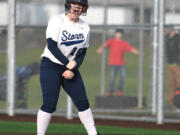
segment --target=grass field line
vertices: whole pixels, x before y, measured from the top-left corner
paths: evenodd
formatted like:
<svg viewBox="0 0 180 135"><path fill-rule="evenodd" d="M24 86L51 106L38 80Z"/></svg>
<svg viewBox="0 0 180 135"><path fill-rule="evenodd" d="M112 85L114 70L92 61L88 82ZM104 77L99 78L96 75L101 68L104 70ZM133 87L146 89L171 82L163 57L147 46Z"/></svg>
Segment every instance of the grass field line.
<svg viewBox="0 0 180 135"><path fill-rule="evenodd" d="M107 126L97 125L97 128L100 133L104 134L108 134L127 135L180 135L180 131L163 130L155 129L150 129L136 128L132 128L113 126ZM36 123L32 122L24 122L6 121L0 121L0 134L3 133L36 133ZM84 128L82 125L78 124L62 124L64 123L59 124L55 123L51 123L49 126L47 133L55 134L59 133L60 134L80 134L84 134L86 133Z"/></svg>

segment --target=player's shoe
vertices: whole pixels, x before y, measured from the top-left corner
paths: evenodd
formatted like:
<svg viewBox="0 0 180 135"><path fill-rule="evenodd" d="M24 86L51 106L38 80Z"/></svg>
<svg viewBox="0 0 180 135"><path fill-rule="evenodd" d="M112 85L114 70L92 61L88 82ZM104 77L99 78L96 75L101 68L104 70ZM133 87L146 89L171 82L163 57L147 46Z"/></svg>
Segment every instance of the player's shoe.
<svg viewBox="0 0 180 135"><path fill-rule="evenodd" d="M108 96L112 96L113 95L112 92L109 91L105 94Z"/></svg>
<svg viewBox="0 0 180 135"><path fill-rule="evenodd" d="M121 90L117 90L116 93L118 96L123 96L123 94Z"/></svg>

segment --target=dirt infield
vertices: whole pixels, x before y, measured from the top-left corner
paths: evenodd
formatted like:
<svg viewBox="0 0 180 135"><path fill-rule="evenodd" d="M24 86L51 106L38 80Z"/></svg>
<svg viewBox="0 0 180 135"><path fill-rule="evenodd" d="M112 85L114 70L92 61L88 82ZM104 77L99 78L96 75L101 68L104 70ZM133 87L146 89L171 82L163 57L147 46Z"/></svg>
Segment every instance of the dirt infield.
<svg viewBox="0 0 180 135"><path fill-rule="evenodd" d="M180 132L180 123L167 123L160 125L155 124L157 123L149 122L139 122L131 121L113 120L109 120L95 119L96 126L97 125L108 125L124 127L142 128L153 129L175 130L179 130ZM9 115L4 114L0 114L0 120L13 121L21 121L36 122L36 116L34 115L19 115L19 114L12 117L7 116ZM53 116L51 122L52 123L59 123L80 124L80 122L78 118L75 118L71 120L67 120L66 118L57 116ZM7 134L0 134L3 135L9 135ZM31 134L25 134L28 135L33 135ZM14 134L12 135L17 135L18 134ZM57 134L52 134L55 135ZM9 134L11 135L13 134ZM22 133L21 135L23 135ZM69 133L68 135L70 135Z"/></svg>

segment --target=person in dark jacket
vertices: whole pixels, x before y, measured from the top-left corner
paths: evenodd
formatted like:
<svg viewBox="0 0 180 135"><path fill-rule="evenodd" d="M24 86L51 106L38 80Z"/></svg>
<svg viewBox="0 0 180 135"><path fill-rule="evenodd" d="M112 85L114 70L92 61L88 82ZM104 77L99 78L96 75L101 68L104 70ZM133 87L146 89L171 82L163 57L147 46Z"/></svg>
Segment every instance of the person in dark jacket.
<svg viewBox="0 0 180 135"><path fill-rule="evenodd" d="M167 28L166 31L166 43L165 41L166 49L166 55L168 66L168 95L167 100L168 98L168 103L169 107L173 107L174 105L173 101L174 97L178 92L176 91L180 91L180 69L179 65L180 59L180 35L176 33L175 32L173 28Z"/></svg>

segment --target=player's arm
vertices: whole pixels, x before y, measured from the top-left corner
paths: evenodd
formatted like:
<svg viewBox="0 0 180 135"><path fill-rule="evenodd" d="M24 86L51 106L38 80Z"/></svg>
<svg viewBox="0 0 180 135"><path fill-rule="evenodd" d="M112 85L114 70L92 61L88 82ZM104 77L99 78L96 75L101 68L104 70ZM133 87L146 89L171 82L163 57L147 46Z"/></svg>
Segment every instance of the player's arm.
<svg viewBox="0 0 180 135"><path fill-rule="evenodd" d="M74 69L77 65L76 61L74 60L70 60L68 64L67 63L66 68L70 70Z"/></svg>
<svg viewBox="0 0 180 135"><path fill-rule="evenodd" d="M77 68L80 67L81 63L82 64L85 57L86 56L87 48L82 48L80 49L79 49L76 55L76 56L75 60L77 64Z"/></svg>
<svg viewBox="0 0 180 135"><path fill-rule="evenodd" d="M75 65L74 68L70 69L72 72L74 72L79 69L78 69L83 62L84 59L86 55L87 48L80 48L76 54L76 56L74 60L71 60L71 61L74 61L76 64ZM68 63L67 66L68 66ZM69 68L68 69L69 69Z"/></svg>
<svg viewBox="0 0 180 135"><path fill-rule="evenodd" d="M82 63L86 54L86 52L87 48L80 48L77 52L74 60L70 60L68 64L66 66L67 68L74 71L75 70L79 68L79 67Z"/></svg>
<svg viewBox="0 0 180 135"><path fill-rule="evenodd" d="M60 30L61 29L59 24L60 24L59 20L57 20L57 17L54 17L50 19L48 23L48 25L46 31L47 47L52 54L61 62L65 65L67 65L69 62L68 58L64 56L64 55L58 47L58 42Z"/></svg>
<svg viewBox="0 0 180 135"><path fill-rule="evenodd" d="M49 38L47 39L48 47L48 48L53 55L60 61L65 65L66 65L67 68L71 70L72 69L75 67L76 67L77 64L76 61L72 60L68 61L70 60L66 57L64 55L59 48L58 49L57 42L53 40L51 39L53 38Z"/></svg>
<svg viewBox="0 0 180 135"><path fill-rule="evenodd" d="M70 70L68 69L65 71L64 72L62 75L64 78L68 79L72 79L74 76L75 71L79 68L83 61L86 54L87 48L80 48L77 53L75 58L76 59L72 60L76 62L76 64L75 68L74 68ZM71 62L70 60L69 64Z"/></svg>
<svg viewBox="0 0 180 135"><path fill-rule="evenodd" d="M69 68L67 69L71 69L73 72L79 68L83 61L86 54L87 49L89 46L90 31L90 28L89 27L87 28L88 32L86 39L86 41L83 48L79 48L74 59L73 61L72 59L72 64L71 64L73 68Z"/></svg>
<svg viewBox="0 0 180 135"><path fill-rule="evenodd" d="M61 53L61 49L60 51L57 45L57 42L52 39L53 38L48 38L47 41L47 46L51 53L60 61L65 65L67 65L69 62L68 58L64 56L62 52Z"/></svg>
<svg viewBox="0 0 180 135"><path fill-rule="evenodd" d="M78 69L82 63L86 54L87 49L89 46L90 31L89 25L87 28L87 34L86 41L83 46L83 48L79 48L76 54L74 59L69 62L66 67L74 72L74 71Z"/></svg>

